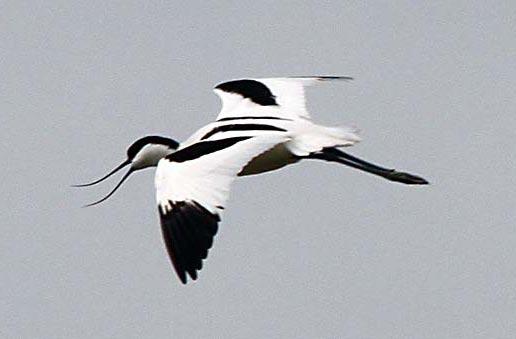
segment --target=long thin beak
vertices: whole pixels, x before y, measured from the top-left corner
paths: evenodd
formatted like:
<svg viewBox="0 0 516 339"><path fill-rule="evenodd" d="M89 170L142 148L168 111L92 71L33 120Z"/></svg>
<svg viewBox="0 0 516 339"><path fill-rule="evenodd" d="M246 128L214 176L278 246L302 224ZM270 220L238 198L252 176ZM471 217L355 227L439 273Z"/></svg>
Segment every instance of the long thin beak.
<svg viewBox="0 0 516 339"><path fill-rule="evenodd" d="M97 180L90 183L84 184L72 185L72 187L85 187L97 184L111 176L124 167L130 164L132 162L128 159L122 163L106 175L103 177Z"/></svg>
<svg viewBox="0 0 516 339"><path fill-rule="evenodd" d="M100 203L106 200L112 195L115 193L115 192L129 176L133 171L132 167L122 178L119 183L115 186L113 190L104 197L101 199L95 202L86 205L83 207L87 207L95 205Z"/></svg>

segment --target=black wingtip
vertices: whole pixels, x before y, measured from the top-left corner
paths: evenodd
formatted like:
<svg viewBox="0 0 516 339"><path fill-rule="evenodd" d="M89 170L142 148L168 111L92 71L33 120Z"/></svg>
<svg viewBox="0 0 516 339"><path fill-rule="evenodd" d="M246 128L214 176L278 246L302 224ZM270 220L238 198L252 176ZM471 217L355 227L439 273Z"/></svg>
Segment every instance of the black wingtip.
<svg viewBox="0 0 516 339"><path fill-rule="evenodd" d="M349 76L293 76L289 78L313 79L315 79L321 81L341 80L345 81L349 81L354 80L354 78Z"/></svg>
<svg viewBox="0 0 516 339"><path fill-rule="evenodd" d="M187 284L187 280L186 273L182 272L182 274L179 274L178 272L178 276L182 284L185 285Z"/></svg>
<svg viewBox="0 0 516 339"><path fill-rule="evenodd" d="M160 216L163 236L167 251L171 260L173 268L182 284L187 284L188 276L195 281L198 277L198 271L202 269L202 260L206 258L213 243L213 239L217 232L220 219L217 214L212 213L202 206L194 201L182 201L176 202L168 201L171 208L167 209L160 205L158 209Z"/></svg>
<svg viewBox="0 0 516 339"><path fill-rule="evenodd" d="M355 79L353 77L345 76L319 76L318 79L323 81L326 80L339 80L350 81Z"/></svg>

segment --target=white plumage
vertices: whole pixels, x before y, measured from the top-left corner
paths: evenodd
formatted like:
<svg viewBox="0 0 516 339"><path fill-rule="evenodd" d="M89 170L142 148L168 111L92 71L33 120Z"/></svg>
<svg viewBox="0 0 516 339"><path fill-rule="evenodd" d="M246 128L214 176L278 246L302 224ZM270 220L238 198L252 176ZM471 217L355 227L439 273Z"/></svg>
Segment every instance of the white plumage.
<svg viewBox="0 0 516 339"><path fill-rule="evenodd" d="M155 177L157 204L169 212L171 208L171 202L186 201L195 201L212 213L219 213L225 205L229 193L230 185L240 172L251 160L282 142L286 142L290 137L283 133L274 133L276 134L258 136L240 141L231 146L189 161L179 162L163 159L159 162Z"/></svg>
<svg viewBox="0 0 516 339"><path fill-rule="evenodd" d="M338 147L351 146L361 140L354 129L349 127L327 127L313 123L305 103L305 87L330 80L349 80L349 77L293 77L289 78L243 79L218 84L213 91L221 98L222 107L216 121L201 128L180 145L172 139L155 136L139 139L128 150L128 159L105 177L92 183L79 186L87 186L100 182L125 165L131 164L131 169L108 195L94 204L104 201L116 190L132 171L151 166L157 166L155 180L157 201L165 244L179 278L183 283L187 283L187 274L193 279L197 279L197 271L202 268L202 260L206 258L218 228L221 212L225 206L233 180L239 176L256 174L277 169L304 159L318 159L342 164L380 176L389 180L409 184L428 184L425 179L411 174L388 169L372 164L342 151Z"/></svg>

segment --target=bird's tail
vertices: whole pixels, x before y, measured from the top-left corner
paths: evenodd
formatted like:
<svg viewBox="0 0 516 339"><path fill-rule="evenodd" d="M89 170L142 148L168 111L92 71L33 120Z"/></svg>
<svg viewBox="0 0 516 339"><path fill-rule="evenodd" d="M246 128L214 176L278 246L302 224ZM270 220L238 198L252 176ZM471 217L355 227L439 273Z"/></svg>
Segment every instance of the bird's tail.
<svg viewBox="0 0 516 339"><path fill-rule="evenodd" d="M305 131L296 136L288 145L289 150L294 154L301 157L323 150L325 148L351 146L360 141L361 139L358 134L358 130L356 128L344 126L342 127L328 127L317 125L311 125L309 131Z"/></svg>

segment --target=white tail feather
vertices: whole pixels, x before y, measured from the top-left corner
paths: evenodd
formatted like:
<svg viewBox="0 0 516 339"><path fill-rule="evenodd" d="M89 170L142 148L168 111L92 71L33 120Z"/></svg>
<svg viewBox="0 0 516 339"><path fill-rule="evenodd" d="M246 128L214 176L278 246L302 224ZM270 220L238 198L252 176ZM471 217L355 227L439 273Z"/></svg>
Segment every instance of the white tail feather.
<svg viewBox="0 0 516 339"><path fill-rule="evenodd" d="M311 153L316 152L328 147L338 147L351 146L362 140L358 135L358 131L356 128L344 126L342 127L330 127L318 126L319 128L308 133L304 133L296 137L287 144L288 149L294 154L298 156L305 156Z"/></svg>

